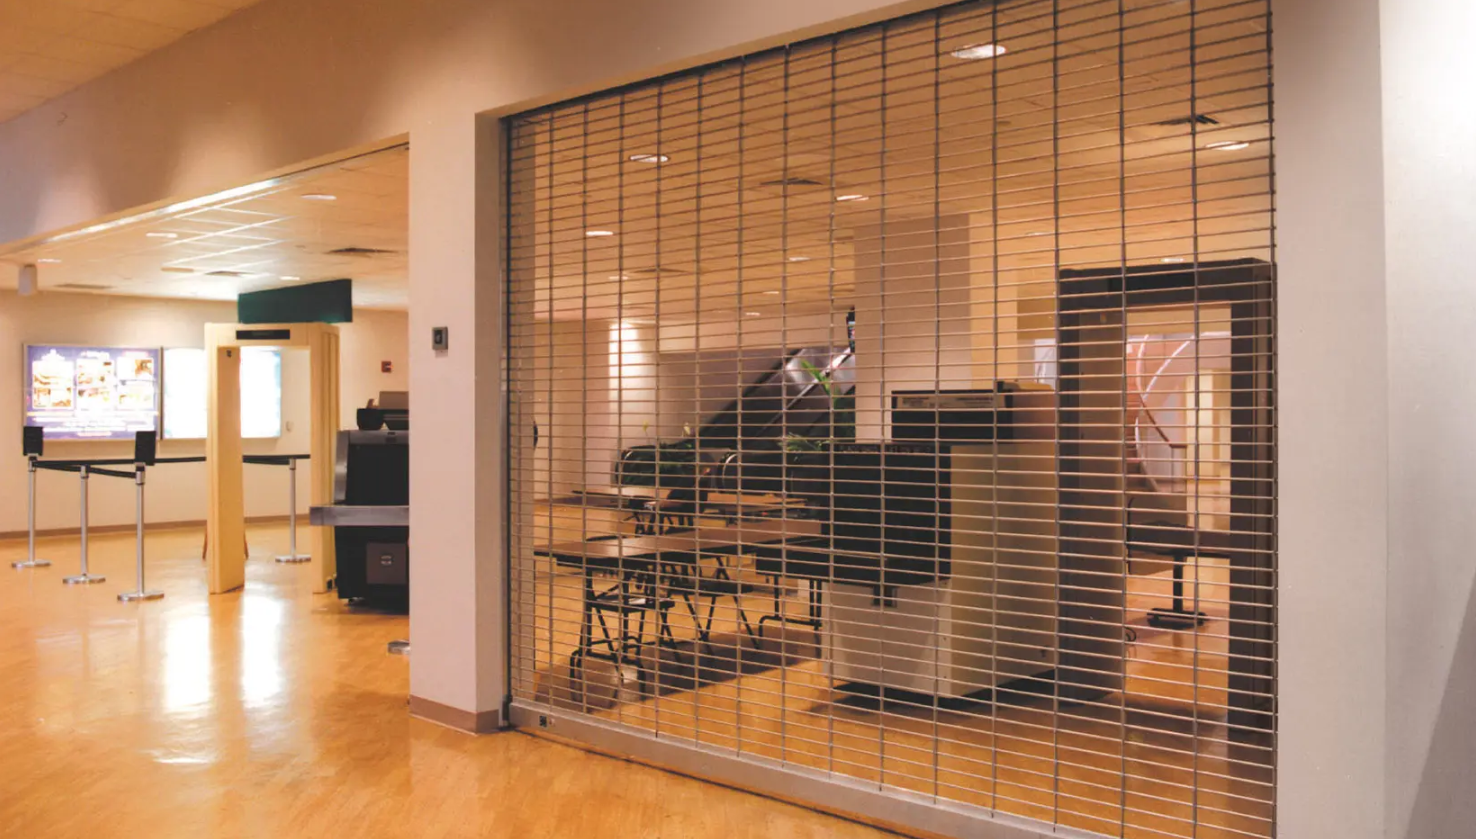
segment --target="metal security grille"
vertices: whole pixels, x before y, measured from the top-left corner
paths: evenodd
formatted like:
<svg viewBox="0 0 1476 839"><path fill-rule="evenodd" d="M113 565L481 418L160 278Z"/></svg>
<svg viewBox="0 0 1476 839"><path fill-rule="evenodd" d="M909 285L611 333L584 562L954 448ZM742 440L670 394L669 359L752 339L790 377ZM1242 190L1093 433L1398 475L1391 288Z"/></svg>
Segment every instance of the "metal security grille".
<svg viewBox="0 0 1476 839"><path fill-rule="evenodd" d="M757 772L778 765L965 812L1002 812L1116 837L1265 837L1274 834L1275 624L1274 252L1269 16L1266 0L1023 0L947 7L525 113L509 119L509 339L512 482L512 671L514 703L751 761Z"/></svg>

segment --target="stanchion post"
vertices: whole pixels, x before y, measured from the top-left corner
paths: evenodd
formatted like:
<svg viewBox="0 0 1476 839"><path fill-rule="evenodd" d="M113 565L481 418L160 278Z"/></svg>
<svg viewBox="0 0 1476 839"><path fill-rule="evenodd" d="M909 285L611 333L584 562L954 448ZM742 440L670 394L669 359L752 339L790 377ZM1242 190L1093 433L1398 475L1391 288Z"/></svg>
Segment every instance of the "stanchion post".
<svg viewBox="0 0 1476 839"><path fill-rule="evenodd" d="M52 563L48 560L36 558L36 533L35 514L36 502L37 458L35 454L28 454L28 551L26 560L11 563L14 569L19 569L50 567Z"/></svg>
<svg viewBox="0 0 1476 839"><path fill-rule="evenodd" d="M311 556L299 554L297 550L297 527L296 523L297 495L297 458L288 458L289 478L289 553L275 557L276 561L280 563L304 563L311 561Z"/></svg>
<svg viewBox="0 0 1476 839"><path fill-rule="evenodd" d="M164 598L164 593L158 590L148 591L145 584L145 477L146 467L141 463L135 465L136 505L136 568L137 590L118 594L117 599L121 602L146 601Z"/></svg>
<svg viewBox="0 0 1476 839"><path fill-rule="evenodd" d="M89 466L83 465L79 467L80 485L80 574L64 578L63 583L69 585L82 585L100 583L106 581L106 576L90 574L88 564L88 527L89 505L88 493L89 481Z"/></svg>

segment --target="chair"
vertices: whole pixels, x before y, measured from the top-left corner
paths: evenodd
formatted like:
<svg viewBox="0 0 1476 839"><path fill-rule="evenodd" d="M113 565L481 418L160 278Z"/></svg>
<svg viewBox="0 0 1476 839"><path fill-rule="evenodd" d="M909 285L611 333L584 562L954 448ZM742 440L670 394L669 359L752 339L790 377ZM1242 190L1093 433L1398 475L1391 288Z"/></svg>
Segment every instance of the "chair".
<svg viewBox="0 0 1476 839"><path fill-rule="evenodd" d="M1149 510L1136 511L1148 514L1147 520L1140 522L1135 520L1132 502L1128 504L1125 547L1129 558L1145 553L1168 558L1172 564L1172 599L1170 608L1157 607L1150 610L1147 616L1148 625L1159 628L1178 630L1194 629L1204 624L1208 619L1204 612L1186 609L1184 601L1185 567L1189 557L1205 554L1195 544L1194 531L1184 523L1152 515L1167 511Z"/></svg>

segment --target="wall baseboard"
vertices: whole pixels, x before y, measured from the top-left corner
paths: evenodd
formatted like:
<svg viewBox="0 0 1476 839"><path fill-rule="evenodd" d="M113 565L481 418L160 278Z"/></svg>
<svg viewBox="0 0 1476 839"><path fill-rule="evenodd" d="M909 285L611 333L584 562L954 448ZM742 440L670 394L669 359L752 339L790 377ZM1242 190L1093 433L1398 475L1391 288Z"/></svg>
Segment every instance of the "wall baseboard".
<svg viewBox="0 0 1476 839"><path fill-rule="evenodd" d="M480 712L471 712L455 708L427 699L412 695L409 699L409 710L411 715L444 726L472 734L483 734L495 732L503 728L502 711L498 709Z"/></svg>
<svg viewBox="0 0 1476 839"><path fill-rule="evenodd" d="M169 522L146 523L145 531L203 528L206 524L205 520L184 520ZM89 536L119 533L133 533L137 525L129 524L89 526ZM37 530L37 538L80 536L80 527ZM247 525L285 523L290 519L285 515L246 517ZM27 531L0 531L0 540L21 539L27 538ZM305 516L300 514L299 519L301 523Z"/></svg>

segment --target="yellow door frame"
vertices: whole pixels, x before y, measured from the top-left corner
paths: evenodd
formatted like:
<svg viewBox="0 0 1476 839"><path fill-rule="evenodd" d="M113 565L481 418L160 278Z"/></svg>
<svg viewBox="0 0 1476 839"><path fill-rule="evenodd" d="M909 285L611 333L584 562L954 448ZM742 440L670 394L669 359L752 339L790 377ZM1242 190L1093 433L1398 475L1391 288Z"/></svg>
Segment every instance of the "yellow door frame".
<svg viewBox="0 0 1476 839"><path fill-rule="evenodd" d="M240 348L252 346L306 348L310 356L310 504L317 507L333 504L334 454L340 415L339 386L339 331L335 325L323 323L289 324L206 324L205 335L208 375L206 456L208 491L206 560L209 592L216 595L243 587L245 580L245 523L240 404ZM312 527L307 542L316 573L314 591L330 591L336 574L333 531L326 527Z"/></svg>

